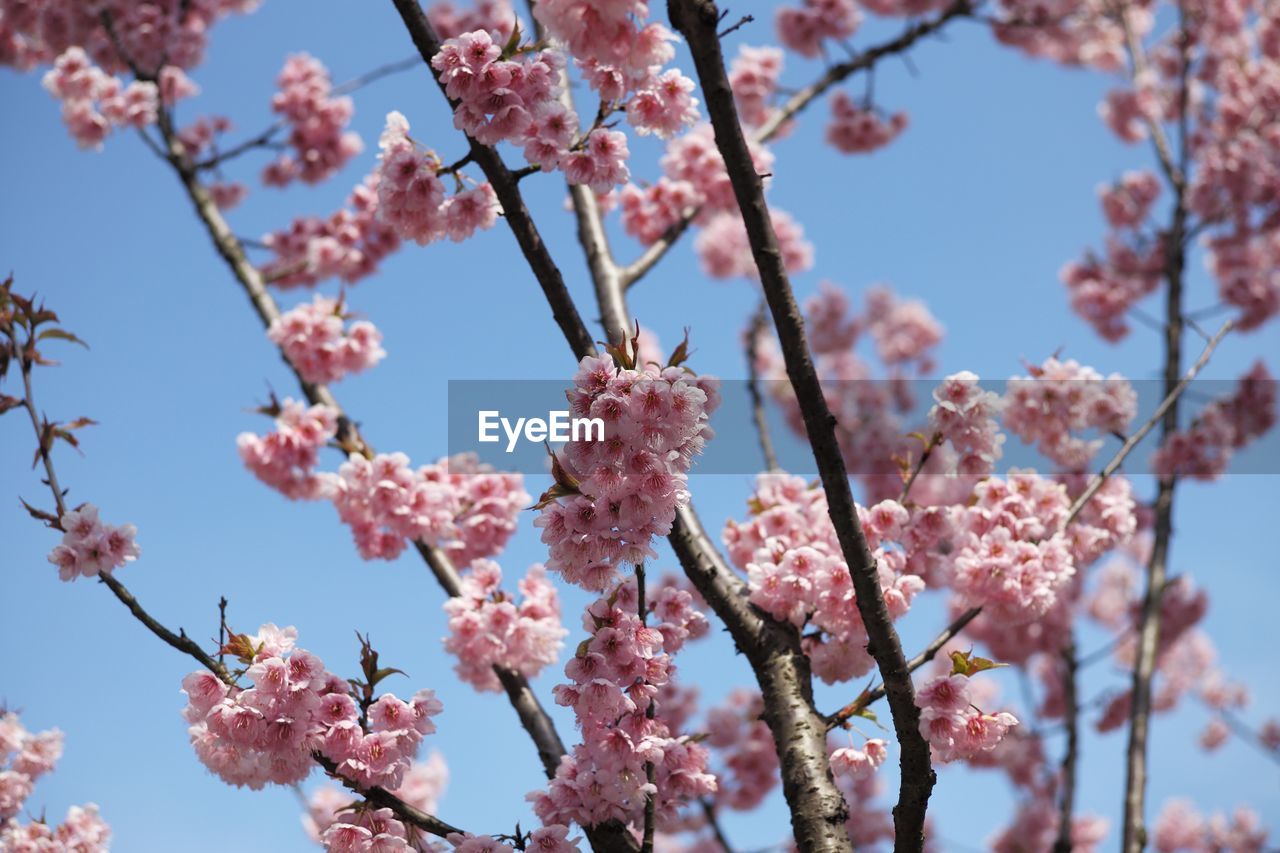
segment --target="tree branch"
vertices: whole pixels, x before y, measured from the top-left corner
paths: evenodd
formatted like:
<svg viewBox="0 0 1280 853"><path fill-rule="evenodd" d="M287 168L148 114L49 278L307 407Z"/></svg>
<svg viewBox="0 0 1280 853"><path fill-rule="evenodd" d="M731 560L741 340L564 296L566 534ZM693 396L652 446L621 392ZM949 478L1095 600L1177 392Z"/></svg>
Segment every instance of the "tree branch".
<svg viewBox="0 0 1280 853"><path fill-rule="evenodd" d="M1053 853L1073 853L1072 833L1076 782L1076 773L1079 750L1079 705L1077 693L1077 661L1075 644L1073 639L1061 653L1064 702L1064 712L1067 740L1061 766L1058 834L1053 847Z"/></svg>
<svg viewBox="0 0 1280 853"><path fill-rule="evenodd" d="M720 151L737 198L760 277L774 319L788 373L796 394L827 499L830 516L851 574L858 608L869 637L869 651L876 661L885 684L901 754L901 784L898 804L894 807L896 851L918 851L923 848L925 809L935 780L928 743L919 730L919 715L908 665L881 590L876 562L869 550L857 516L844 461L835 435L836 419L827 406L807 345L802 316L793 294L763 194L760 176L756 173L738 117L716 33L717 10L712 0L667 0L672 26L684 35L691 50Z"/></svg>
<svg viewBox="0 0 1280 853"><path fill-rule="evenodd" d="M769 431L763 399L759 386L757 364L759 341L768 321L768 305L763 299L753 315L752 321L747 333L746 348L746 356L748 372L747 388L752 407L752 416L766 467L770 471L778 471L779 467Z"/></svg>

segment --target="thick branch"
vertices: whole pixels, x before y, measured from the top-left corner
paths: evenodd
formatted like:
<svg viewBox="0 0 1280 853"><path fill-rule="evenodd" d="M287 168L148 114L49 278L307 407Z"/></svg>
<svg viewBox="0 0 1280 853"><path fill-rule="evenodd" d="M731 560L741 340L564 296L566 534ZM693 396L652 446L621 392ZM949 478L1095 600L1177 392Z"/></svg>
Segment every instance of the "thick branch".
<svg viewBox="0 0 1280 853"><path fill-rule="evenodd" d="M807 344L802 317L793 294L763 194L761 178L756 172L738 118L716 31L718 13L712 0L667 0L672 24L688 41L714 130L716 142L731 180L779 338L789 377L794 388L827 498L830 516L851 574L860 614L869 636L869 651L875 659L885 684L901 751L901 788L895 814L895 850L922 850L925 810L935 780L928 744L919 730L919 715L907 662L883 598L877 567L858 520L844 461L835 435L836 419L826 404Z"/></svg>

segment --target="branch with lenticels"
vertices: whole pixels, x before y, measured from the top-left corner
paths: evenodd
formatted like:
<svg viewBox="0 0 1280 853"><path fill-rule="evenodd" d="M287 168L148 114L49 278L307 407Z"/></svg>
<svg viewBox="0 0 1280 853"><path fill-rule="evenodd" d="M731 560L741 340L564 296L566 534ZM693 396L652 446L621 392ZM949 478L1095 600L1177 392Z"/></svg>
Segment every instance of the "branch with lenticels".
<svg viewBox="0 0 1280 853"><path fill-rule="evenodd" d="M894 808L896 851L918 851L923 848L925 811L935 778L928 744L919 729L920 710L917 706L908 663L885 603L876 566L858 519L843 458L835 433L836 420L826 403L810 353L799 308L794 297L764 197L761 178L755 171L727 76L717 32L718 10L712 0L667 0L672 26L684 36L691 51L716 139L741 212L759 275L774 321L787 370L799 404L827 500L830 516L851 574L860 614L870 640L869 650L878 665L887 693L901 756L901 779L898 805Z"/></svg>

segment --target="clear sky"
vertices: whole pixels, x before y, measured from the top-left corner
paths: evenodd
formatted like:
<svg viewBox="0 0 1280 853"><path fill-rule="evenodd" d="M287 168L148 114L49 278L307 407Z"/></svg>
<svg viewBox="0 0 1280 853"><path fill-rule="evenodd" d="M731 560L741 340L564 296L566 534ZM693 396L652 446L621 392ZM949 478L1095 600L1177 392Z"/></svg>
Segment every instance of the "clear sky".
<svg viewBox="0 0 1280 853"><path fill-rule="evenodd" d="M58 462L72 501L97 502L109 522L135 522L144 556L119 574L154 614L204 640L216 634L218 597L228 596L233 626L245 631L267 621L298 626L302 642L337 672L356 673L355 629L370 632L385 661L409 673L394 689L436 688L446 707L428 747L442 750L453 774L440 816L475 831L500 832L531 819L523 795L543 783L540 767L504 698L461 686L440 646L442 594L415 555L388 564L362 562L329 505L289 503L251 478L236 459L235 435L268 426L246 410L275 390L296 394L290 378L168 171L130 134L110 138L103 153L78 152L37 77L4 71L0 79L6 122L0 138L0 267L15 271L20 291L38 290L92 349L65 351L63 366L37 375L39 404L52 418L91 416L102 424L84 434L84 457L60 449ZM939 375L966 368L998 381L1055 352L1142 380L1157 376L1161 341L1141 325L1118 347L1102 343L1069 312L1057 269L1103 236L1094 186L1150 161L1147 149L1117 144L1095 114L1108 80L1014 56L975 24L961 23L915 50L911 64L890 60L876 73L875 92L883 107L910 111L912 125L895 145L870 157L846 158L821 145L822 105L777 151L771 201L795 215L816 247L816 268L794 281L802 297L827 277L857 294L876 281L923 300L946 327ZM0 419L0 695L32 728L61 727L67 748L58 770L40 782L29 805L58 818L73 802L99 802L122 851L308 850L293 794L285 788L255 793L229 788L205 771L187 745L178 683L193 663L151 638L98 583L62 584L45 558L56 537L27 518L16 498L48 503L30 463L30 425L15 413ZM382 329L389 356L374 372L342 382L337 392L375 446L431 462L445 451L447 380L466 378L568 378L573 361L509 233L500 225L466 244L404 248L349 296ZM1172 568L1192 573L1213 597L1207 624L1228 672L1253 686L1253 720L1280 709L1274 654L1280 635L1273 611L1280 589L1268 528L1276 513L1275 476L1244 475L1180 489ZM219 25L206 64L194 74L204 93L181 114L226 113L248 134L267 125L275 77L287 53L309 50L343 80L412 52L391 3L271 0L256 14ZM738 335L756 300L749 285L706 281L685 244L633 292L632 311L670 346L692 326L697 369L732 379L743 374ZM1153 724L1151 803L1179 794L1211 810L1250 801L1270 824L1280 817L1275 765L1236 741L1208 757L1193 742L1207 714L1191 700ZM452 161L464 148L426 71L417 69L358 92L355 125L372 150L387 110L403 110L419 138ZM1008 788L995 774L942 770L932 810L948 850L977 849L1012 812ZM229 217L238 234L256 237L303 213L329 213L372 165L368 150L332 181L316 189L257 190ZM589 284L559 177L544 175L522 185L585 317L594 318ZM1080 807L1113 820L1112 848L1123 785L1123 734L1084 738ZM719 631L677 659L710 706L750 674ZM743 514L749 476L694 476L692 488L709 528ZM778 794L753 816L726 816L728 836L741 849L765 846L786 833L786 810ZM1227 338L1206 374L1236 377L1259 355L1280 354L1275 323L1269 331ZM909 653L943 625L941 600L927 595L900 626ZM501 562L513 576L546 556L528 515ZM633 141L633 173L656 178L657 147ZM1124 681L1103 663L1085 678L1086 698ZM1193 307L1215 303L1212 286L1197 260L1189 300ZM765 14L731 39L756 44L771 40ZM800 85L821 69L789 57L786 83ZM583 595L564 592L566 623L575 632ZM834 709L859 688L819 691L820 706ZM562 675L553 667L535 683L545 703ZM248 158L230 173L252 183L262 162ZM855 40L862 45L897 29L871 24ZM1018 704L1017 680L998 672L1009 703ZM572 718L555 708L561 733L573 740ZM639 247L620 238L618 254L630 259ZM664 543L660 567L677 567ZM1086 631L1086 650L1103 639Z"/></svg>

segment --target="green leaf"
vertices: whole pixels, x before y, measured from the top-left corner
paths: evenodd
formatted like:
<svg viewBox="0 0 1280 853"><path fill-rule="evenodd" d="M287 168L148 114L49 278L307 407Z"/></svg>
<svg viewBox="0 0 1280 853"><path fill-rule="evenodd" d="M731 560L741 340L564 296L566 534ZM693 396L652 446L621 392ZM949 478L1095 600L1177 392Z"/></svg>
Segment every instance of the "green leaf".
<svg viewBox="0 0 1280 853"><path fill-rule="evenodd" d="M982 657L974 656L971 650L967 652L954 651L949 654L953 664L951 674L969 677L979 672L1007 666L1008 664L993 661Z"/></svg>

